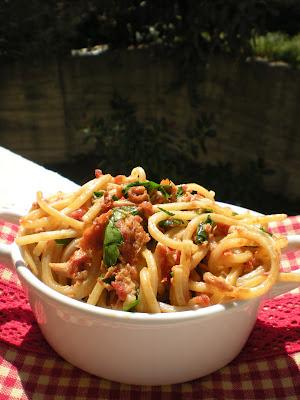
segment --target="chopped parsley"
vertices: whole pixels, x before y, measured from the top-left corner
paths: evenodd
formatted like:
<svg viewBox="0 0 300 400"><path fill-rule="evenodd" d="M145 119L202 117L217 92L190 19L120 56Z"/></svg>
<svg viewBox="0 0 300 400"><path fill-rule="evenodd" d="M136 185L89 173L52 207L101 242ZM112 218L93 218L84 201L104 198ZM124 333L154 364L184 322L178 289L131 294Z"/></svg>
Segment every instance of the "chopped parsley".
<svg viewBox="0 0 300 400"><path fill-rule="evenodd" d="M140 300L138 298L133 301L125 305L123 305L123 311L133 311L134 308L139 304Z"/></svg>
<svg viewBox="0 0 300 400"><path fill-rule="evenodd" d="M123 242L123 238L121 233L119 229L115 226L115 222L113 218L112 216L105 230L105 231L103 247L104 253L104 262L106 266L112 266L116 264L119 256L120 254L119 247Z"/></svg>
<svg viewBox="0 0 300 400"><path fill-rule="evenodd" d="M209 224L212 226L215 224L210 215L208 215L206 220L202 223L199 224L196 231L196 237L195 242L196 244L200 244L208 240L208 234L206 230L206 225Z"/></svg>
<svg viewBox="0 0 300 400"><path fill-rule="evenodd" d="M71 238L64 238L60 239L55 239L56 244L65 246L66 245L70 243L73 239Z"/></svg>
<svg viewBox="0 0 300 400"><path fill-rule="evenodd" d="M176 226L178 226L184 224L184 221L183 221L179 219L174 218L170 218L159 222L159 226L162 228L172 228Z"/></svg>
<svg viewBox="0 0 300 400"><path fill-rule="evenodd" d="M115 275L112 275L106 278L102 278L102 281L107 284L109 284L114 281L115 281Z"/></svg>
<svg viewBox="0 0 300 400"><path fill-rule="evenodd" d="M209 224L213 226L215 225L215 222L212 220L210 215L208 215L206 221L204 221L204 224Z"/></svg>
<svg viewBox="0 0 300 400"><path fill-rule="evenodd" d="M93 193L94 197L99 198L103 196L104 195L104 191L96 191L94 192Z"/></svg>
<svg viewBox="0 0 300 400"><path fill-rule="evenodd" d="M119 229L114 225L117 221L123 218L126 218L129 214L133 215L137 215L138 211L137 207L133 206L125 206L123 207L119 207L112 209L113 213L109 220L108 224L106 227L104 235L103 251L104 257L103 255L104 263L107 267L112 266L116 264L120 253L119 248L122 243L123 245L123 237Z"/></svg>
<svg viewBox="0 0 300 400"><path fill-rule="evenodd" d="M112 199L115 201L119 200L119 199L115 194L114 196L113 194Z"/></svg>
<svg viewBox="0 0 300 400"><path fill-rule="evenodd" d="M205 213L213 213L213 209L203 208L205 209L199 209L195 210L196 214L201 215Z"/></svg>
<svg viewBox="0 0 300 400"><path fill-rule="evenodd" d="M205 225L206 224L202 223L198 225L196 232L196 236L195 243L198 244L202 243L208 240L208 235L205 229Z"/></svg>
<svg viewBox="0 0 300 400"><path fill-rule="evenodd" d="M141 182L139 181L135 181L125 186L122 191L125 197L127 197L129 189L136 186L144 186L150 194L153 190L157 190L161 192L163 196L167 199L170 198L170 194L166 191L172 186L168 185L163 185L156 183L152 181L147 181Z"/></svg>
<svg viewBox="0 0 300 400"><path fill-rule="evenodd" d="M176 198L180 197L184 195L183 187L182 186L178 186L177 189Z"/></svg>
<svg viewBox="0 0 300 400"><path fill-rule="evenodd" d="M139 213L138 208L135 206L125 206L121 207L118 207L113 209L113 216L110 218L113 218L116 223L119 219L125 218L129 214L134 215L138 215Z"/></svg>
<svg viewBox="0 0 300 400"><path fill-rule="evenodd" d="M158 209L170 216L174 216L175 214L163 208L159 207L158 208Z"/></svg>
<svg viewBox="0 0 300 400"><path fill-rule="evenodd" d="M271 236L273 236L273 234L265 229L262 225L259 229L263 232Z"/></svg>

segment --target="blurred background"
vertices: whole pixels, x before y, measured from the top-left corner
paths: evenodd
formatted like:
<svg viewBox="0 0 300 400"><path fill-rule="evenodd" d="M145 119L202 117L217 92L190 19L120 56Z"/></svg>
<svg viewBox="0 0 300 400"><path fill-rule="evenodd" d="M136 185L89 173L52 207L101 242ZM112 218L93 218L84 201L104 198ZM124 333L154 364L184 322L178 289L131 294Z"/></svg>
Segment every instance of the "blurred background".
<svg viewBox="0 0 300 400"><path fill-rule="evenodd" d="M134 166L143 165L149 179L158 180L168 177L176 183L196 182L216 191L216 199L265 212L286 212L291 215L300 213L300 0L223 0L83 1L2 0L0 7L0 145L60 173L78 183L91 179L95 168L114 174L128 174Z"/></svg>

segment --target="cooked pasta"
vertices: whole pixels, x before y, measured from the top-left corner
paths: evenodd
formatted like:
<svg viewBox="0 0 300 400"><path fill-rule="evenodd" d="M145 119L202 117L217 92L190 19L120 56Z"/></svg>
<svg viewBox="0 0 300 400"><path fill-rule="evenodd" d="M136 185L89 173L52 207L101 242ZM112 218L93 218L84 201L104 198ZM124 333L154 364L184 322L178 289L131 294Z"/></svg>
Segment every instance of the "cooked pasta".
<svg viewBox="0 0 300 400"><path fill-rule="evenodd" d="M22 249L25 262L38 278L53 289L67 296L96 306L128 311L155 313L180 311L243 299L248 299L265 294L279 280L300 281L299 275L279 272L281 249L287 245L287 238L269 233L267 226L270 221L279 221L286 218L285 214L262 216L249 213L237 214L228 207L222 207L214 201L214 192L194 183L178 185L167 179L162 180L159 184L146 179L145 171L140 167L132 169L130 176L120 175L114 177L96 170L95 178L70 194L60 192L46 199L39 191L36 200L28 214L20 219L20 229L16 242Z"/></svg>

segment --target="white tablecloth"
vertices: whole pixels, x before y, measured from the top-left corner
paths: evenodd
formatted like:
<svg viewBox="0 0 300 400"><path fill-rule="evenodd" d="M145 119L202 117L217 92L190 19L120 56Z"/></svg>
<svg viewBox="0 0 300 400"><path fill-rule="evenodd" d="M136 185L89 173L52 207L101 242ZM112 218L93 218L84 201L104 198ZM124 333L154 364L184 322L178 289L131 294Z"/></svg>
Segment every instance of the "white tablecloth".
<svg viewBox="0 0 300 400"><path fill-rule="evenodd" d="M56 192L60 190L66 192L72 191L77 185L73 182L63 177L56 173L34 163L0 146L0 181L1 185L0 196L0 208L16 210L19 214L23 214L28 210L35 199L36 191L41 190L46 195Z"/></svg>

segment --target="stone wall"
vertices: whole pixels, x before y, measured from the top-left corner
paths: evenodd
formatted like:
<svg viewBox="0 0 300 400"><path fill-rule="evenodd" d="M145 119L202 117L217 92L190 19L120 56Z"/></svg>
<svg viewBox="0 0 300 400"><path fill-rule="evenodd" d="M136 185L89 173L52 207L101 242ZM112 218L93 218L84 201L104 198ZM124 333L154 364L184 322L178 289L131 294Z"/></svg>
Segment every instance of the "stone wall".
<svg viewBox="0 0 300 400"><path fill-rule="evenodd" d="M197 116L200 110L211 111L215 114L218 137L207 142L208 153L204 156L199 147L199 156L205 161L230 161L236 167L259 157L264 158L267 166L276 172L265 178L266 187L271 191L277 191L280 187L286 196L300 198L300 72L281 65L272 65L261 62L238 63L224 58L213 58L198 89L201 97L201 105L194 108L190 106L185 88L170 91L170 86L176 77L176 68L170 61L154 59L148 51L140 50L120 53L108 52L96 57L76 57L58 60L10 63L1 61L0 69L0 144L38 163L48 163L63 162L80 147L79 129L87 125L93 116L105 116L109 111L109 103L115 90L137 104L140 117L164 117L174 123L176 133L182 135Z"/></svg>

